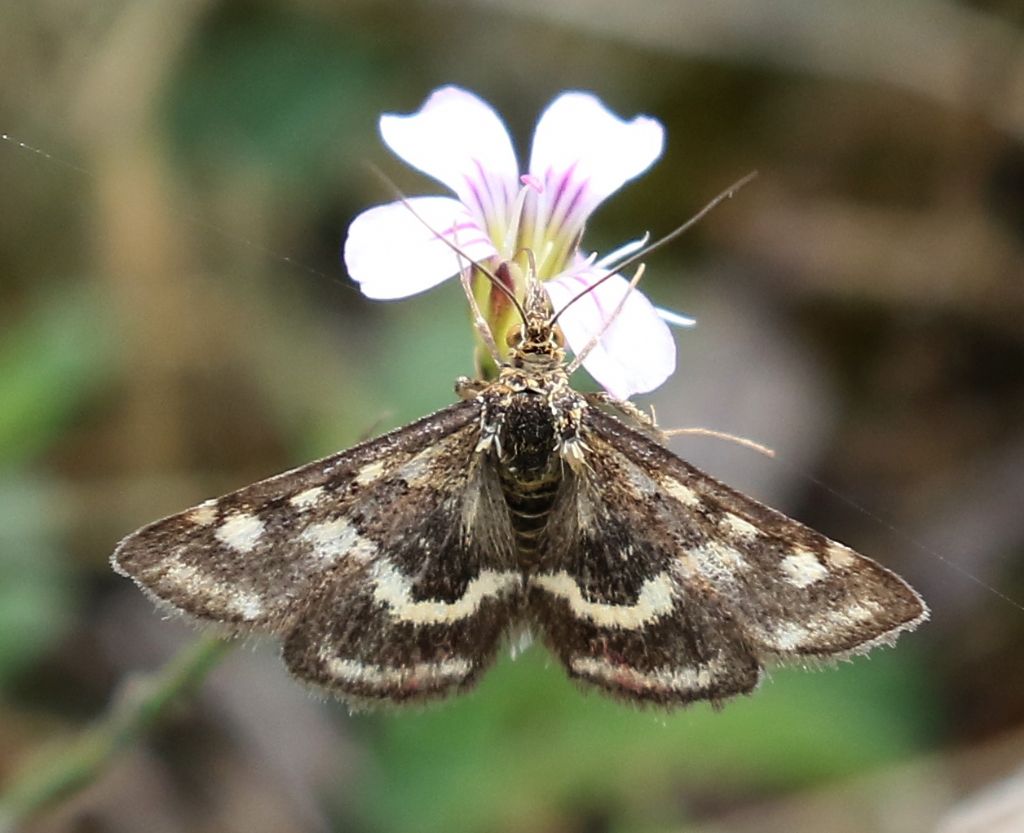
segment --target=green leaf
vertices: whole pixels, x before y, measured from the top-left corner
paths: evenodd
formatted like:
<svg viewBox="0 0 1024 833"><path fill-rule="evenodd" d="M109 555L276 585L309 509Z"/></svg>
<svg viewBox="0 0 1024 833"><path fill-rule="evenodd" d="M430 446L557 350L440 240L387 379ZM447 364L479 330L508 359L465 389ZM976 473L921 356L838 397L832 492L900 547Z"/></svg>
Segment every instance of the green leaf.
<svg viewBox="0 0 1024 833"><path fill-rule="evenodd" d="M0 338L0 467L23 463L45 450L80 413L83 404L111 370L109 332L99 303L83 291L42 297L25 320L7 329Z"/></svg>

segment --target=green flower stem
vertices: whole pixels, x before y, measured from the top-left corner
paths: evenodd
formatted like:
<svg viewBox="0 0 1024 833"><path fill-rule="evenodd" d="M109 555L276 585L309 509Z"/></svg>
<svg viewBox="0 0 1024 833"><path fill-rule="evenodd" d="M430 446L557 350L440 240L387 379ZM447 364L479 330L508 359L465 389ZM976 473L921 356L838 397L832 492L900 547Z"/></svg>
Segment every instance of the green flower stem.
<svg viewBox="0 0 1024 833"><path fill-rule="evenodd" d="M211 636L201 638L178 654L163 667L151 674L130 679L117 696L107 714L62 752L30 766L14 778L0 798L0 833L12 831L39 812L72 796L94 781L120 750L142 736L156 724L174 702L192 693L201 683L207 674L229 651L233 643Z"/></svg>

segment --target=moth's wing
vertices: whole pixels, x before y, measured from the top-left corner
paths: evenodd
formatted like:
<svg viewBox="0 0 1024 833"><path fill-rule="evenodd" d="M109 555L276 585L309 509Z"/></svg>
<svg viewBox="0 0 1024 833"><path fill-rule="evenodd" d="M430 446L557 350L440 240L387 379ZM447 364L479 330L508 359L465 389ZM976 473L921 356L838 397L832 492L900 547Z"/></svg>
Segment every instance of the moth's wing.
<svg viewBox="0 0 1024 833"><path fill-rule="evenodd" d="M719 700L753 689L760 679L760 665L737 626L726 603L711 587L694 582L678 568L680 545L672 531L665 527L658 501L642 502L635 497L641 474L626 457L599 438L587 438L583 464L567 472L553 506L539 570L528 578L528 611L550 649L561 660L569 676L622 699L673 706L702 699Z"/></svg>
<svg viewBox="0 0 1024 833"><path fill-rule="evenodd" d="M115 570L130 577L159 600L189 614L247 630L286 631L303 595L342 563L365 560L370 548L363 536L364 524L376 514L389 515L402 499L408 479L434 467L438 444L464 456L477 431L478 409L466 401L340 453L259 482L148 525L122 540L111 559Z"/></svg>
<svg viewBox="0 0 1024 833"><path fill-rule="evenodd" d="M476 451L479 429L447 438L434 446L428 465L406 481L400 501L366 507L361 533L367 555L347 562L311 596L284 643L284 659L294 676L331 690L355 704L402 703L441 697L471 687L493 660L502 638L519 621L523 601L522 574L515 566L511 523L495 470L485 454Z"/></svg>
<svg viewBox="0 0 1024 833"><path fill-rule="evenodd" d="M865 651L916 625L928 615L922 600L902 579L871 560L721 484L610 415L590 409L584 421L585 466L579 466L556 501L544 571L531 581L529 600L551 644L573 676L629 699L675 704L701 699L717 700L753 689L764 664L773 659L832 658Z"/></svg>
<svg viewBox="0 0 1024 833"><path fill-rule="evenodd" d="M349 450L253 485L152 524L125 538L114 553L113 565L157 599L191 615L243 631L271 632L285 637L285 660L297 677L344 691L417 686L425 694L469 682L491 657L519 593L506 568L511 559L509 532L504 551L498 546L503 518L496 511L475 450L479 435L479 404L468 400Z"/></svg>

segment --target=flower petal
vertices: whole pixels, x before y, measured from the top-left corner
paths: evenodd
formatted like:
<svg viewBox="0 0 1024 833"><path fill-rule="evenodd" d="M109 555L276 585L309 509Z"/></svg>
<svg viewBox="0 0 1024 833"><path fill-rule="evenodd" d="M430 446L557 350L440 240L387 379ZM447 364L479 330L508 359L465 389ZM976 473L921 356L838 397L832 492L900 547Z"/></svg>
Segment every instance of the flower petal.
<svg viewBox="0 0 1024 833"><path fill-rule="evenodd" d="M454 86L447 86L434 91L417 112L409 115L386 114L381 117L380 128L383 139L393 151L408 163L451 188L492 234L507 227L509 222L508 210L518 191L518 165L509 134L499 115L485 102L470 92Z"/></svg>
<svg viewBox="0 0 1024 833"><path fill-rule="evenodd" d="M612 269L616 263L623 261L645 247L649 241L651 233L647 232L642 237L622 245L618 248L603 256L594 259L596 266Z"/></svg>
<svg viewBox="0 0 1024 833"><path fill-rule="evenodd" d="M350 277L359 284L364 295L378 299L391 299L409 296L433 287L460 270L459 257L436 235L441 234L460 248L471 259L478 261L494 255L496 248L464 205L450 197L419 197L372 208L358 215L350 225L344 247L344 258ZM432 227L437 234L426 227L416 215Z"/></svg>
<svg viewBox="0 0 1024 833"><path fill-rule="evenodd" d="M660 307L655 307L655 311L661 319L671 326L686 328L694 327L697 323L697 319L691 316L684 315L668 309Z"/></svg>
<svg viewBox="0 0 1024 833"><path fill-rule="evenodd" d="M615 398L625 399L634 394L648 392L660 386L675 370L675 344L670 330L644 295L633 289L618 316L583 363L588 372ZM574 303L559 319L565 338L574 352L581 351L601 328L628 289L628 281L617 275L610 278ZM544 284L556 311L562 308L577 294L607 273L599 269L562 276Z"/></svg>
<svg viewBox="0 0 1024 833"><path fill-rule="evenodd" d="M607 109L597 97L589 93L571 92L559 96L542 115L535 131L528 173L544 182L546 210L539 207L537 225L561 227L568 236L575 237L590 213L608 196L651 166L661 156L665 130L657 120L642 115L626 122Z"/></svg>

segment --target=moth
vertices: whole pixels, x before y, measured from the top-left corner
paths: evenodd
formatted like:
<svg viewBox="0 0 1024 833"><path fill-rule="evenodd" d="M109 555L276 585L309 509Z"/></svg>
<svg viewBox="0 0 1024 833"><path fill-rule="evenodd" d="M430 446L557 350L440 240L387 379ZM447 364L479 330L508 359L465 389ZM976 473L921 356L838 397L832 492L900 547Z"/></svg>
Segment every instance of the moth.
<svg viewBox="0 0 1024 833"><path fill-rule="evenodd" d="M271 634L283 640L283 660L292 675L357 705L417 703L468 690L481 678L503 644L527 631L540 637L572 679L627 702L674 707L705 699L715 703L755 689L769 663L836 659L867 651L918 625L929 614L923 600L898 576L868 558L722 484L671 453L634 406L574 391L568 379L582 357L568 364L552 305L538 281L530 281L520 325L509 334L510 355L493 382L459 380L459 402L390 433L148 525L123 540L112 557L113 566L162 604L237 632Z"/></svg>

